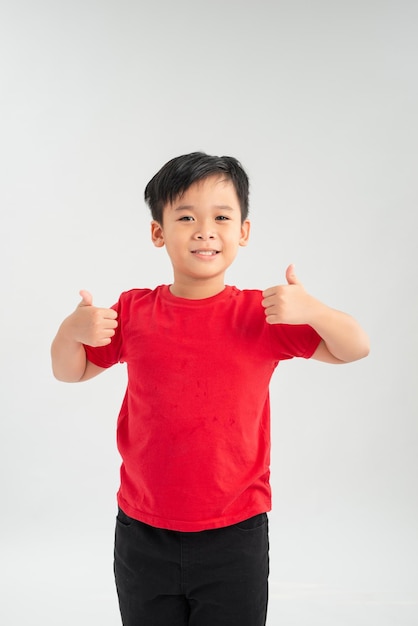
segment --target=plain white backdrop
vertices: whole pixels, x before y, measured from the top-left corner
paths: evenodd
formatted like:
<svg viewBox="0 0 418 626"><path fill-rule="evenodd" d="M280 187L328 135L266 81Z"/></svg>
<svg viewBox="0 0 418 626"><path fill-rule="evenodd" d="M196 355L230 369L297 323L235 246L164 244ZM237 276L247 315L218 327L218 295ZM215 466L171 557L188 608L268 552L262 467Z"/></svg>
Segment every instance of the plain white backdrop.
<svg viewBox="0 0 418 626"><path fill-rule="evenodd" d="M264 288L283 282L286 266L292 261L307 290L333 307L352 313L370 333L372 350L368 359L339 368L302 360L280 365L272 382L272 477L274 508L271 514L271 595L268 626L412 626L418 622L418 569L417 234L418 4L412 0L191 1L17 0L0 8L1 308L1 582L0 621L6 625L111 626L120 624L111 568L119 466L115 440L116 419L126 383L122 365L83 385L66 385L53 380L48 349L60 322L78 304L80 288L90 289L98 305L110 306L124 289L170 283L171 271L165 251L153 248L149 235L150 217L141 197L146 183L169 158L195 150L238 157L250 175L252 239L228 273L228 282L242 288Z"/></svg>

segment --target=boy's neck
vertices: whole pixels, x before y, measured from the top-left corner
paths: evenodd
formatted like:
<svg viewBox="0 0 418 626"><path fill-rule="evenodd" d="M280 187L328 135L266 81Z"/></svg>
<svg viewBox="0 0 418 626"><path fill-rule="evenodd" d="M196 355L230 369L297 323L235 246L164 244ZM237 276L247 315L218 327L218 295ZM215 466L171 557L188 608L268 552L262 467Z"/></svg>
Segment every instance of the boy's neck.
<svg viewBox="0 0 418 626"><path fill-rule="evenodd" d="M222 292L226 287L223 279L220 281L209 282L203 281L195 281L192 283L186 283L176 280L169 287L171 294L179 298L192 299L197 300L212 297Z"/></svg>

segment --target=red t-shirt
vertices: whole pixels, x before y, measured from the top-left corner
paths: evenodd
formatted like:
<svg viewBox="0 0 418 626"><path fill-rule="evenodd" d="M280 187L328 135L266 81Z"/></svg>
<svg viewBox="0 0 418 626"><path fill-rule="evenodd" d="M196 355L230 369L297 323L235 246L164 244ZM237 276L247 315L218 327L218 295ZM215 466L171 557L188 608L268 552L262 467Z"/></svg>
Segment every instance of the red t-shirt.
<svg viewBox="0 0 418 626"><path fill-rule="evenodd" d="M215 296L200 301L174 297L165 284L155 289L136 289L123 293L114 308L118 311L118 329L110 345L98 348L85 347L88 359L100 367L109 367L118 362L127 362L128 383L117 425L118 448L122 458L120 488L118 492L118 504L129 516L156 527L181 531L198 531L226 526L271 509L271 494L269 482L270 436L269 381L279 361L295 357L311 357L321 339L309 325L267 325L260 290L242 290L229 286Z"/></svg>

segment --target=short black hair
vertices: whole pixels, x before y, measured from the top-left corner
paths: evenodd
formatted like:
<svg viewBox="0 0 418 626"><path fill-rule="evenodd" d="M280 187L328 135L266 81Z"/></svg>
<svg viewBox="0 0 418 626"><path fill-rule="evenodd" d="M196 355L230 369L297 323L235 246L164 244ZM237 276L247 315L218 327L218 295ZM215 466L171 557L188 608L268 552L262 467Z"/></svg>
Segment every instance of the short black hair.
<svg viewBox="0 0 418 626"><path fill-rule="evenodd" d="M168 202L172 202L181 195L194 183L216 174L222 174L234 184L240 205L242 222L247 218L249 209L249 179L241 164L236 158L228 156L212 156L202 152L195 152L176 157L167 162L154 176L146 186L144 194L145 201L148 205L153 219L162 224L163 208Z"/></svg>

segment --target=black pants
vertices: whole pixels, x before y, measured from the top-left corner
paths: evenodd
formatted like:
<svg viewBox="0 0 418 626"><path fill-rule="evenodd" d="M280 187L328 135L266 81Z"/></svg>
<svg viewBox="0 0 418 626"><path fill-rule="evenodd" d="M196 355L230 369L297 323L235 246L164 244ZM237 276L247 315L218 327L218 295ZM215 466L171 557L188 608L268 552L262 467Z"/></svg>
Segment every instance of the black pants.
<svg viewBox="0 0 418 626"><path fill-rule="evenodd" d="M199 532L180 532L158 529L132 519L119 510L116 526L114 570L123 626L264 626L266 621L269 565L268 546L268 520L265 512L238 524L219 529Z"/></svg>

